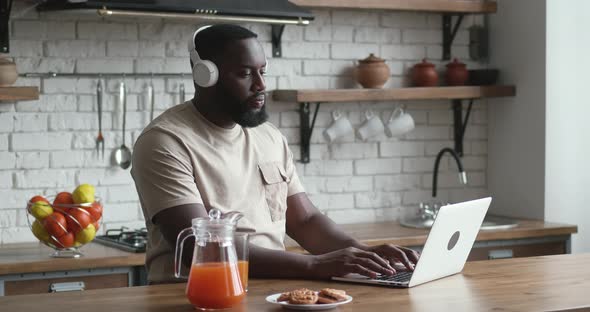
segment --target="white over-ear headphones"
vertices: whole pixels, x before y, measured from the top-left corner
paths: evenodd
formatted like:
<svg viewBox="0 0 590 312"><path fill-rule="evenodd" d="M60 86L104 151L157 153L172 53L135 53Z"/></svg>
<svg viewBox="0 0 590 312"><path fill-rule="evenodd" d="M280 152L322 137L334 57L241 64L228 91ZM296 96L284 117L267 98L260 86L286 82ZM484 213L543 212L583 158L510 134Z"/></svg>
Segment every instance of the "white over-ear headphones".
<svg viewBox="0 0 590 312"><path fill-rule="evenodd" d="M211 26L211 25L201 27L194 32L192 37L188 44L188 49L190 56L190 58L193 64L192 71L193 79L196 84L201 87L209 87L215 85L218 79L219 73L217 66L211 61L207 60L202 60L196 51L195 40L196 37L199 32Z"/></svg>

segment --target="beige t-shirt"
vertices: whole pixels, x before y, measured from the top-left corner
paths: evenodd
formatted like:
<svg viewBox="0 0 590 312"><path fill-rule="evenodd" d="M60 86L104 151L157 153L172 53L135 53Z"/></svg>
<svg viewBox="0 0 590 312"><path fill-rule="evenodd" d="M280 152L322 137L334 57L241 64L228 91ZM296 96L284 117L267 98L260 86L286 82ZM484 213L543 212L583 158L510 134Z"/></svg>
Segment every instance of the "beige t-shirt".
<svg viewBox="0 0 590 312"><path fill-rule="evenodd" d="M287 197L304 191L296 172L287 142L278 129L268 122L253 128L243 128L238 125L231 129L222 128L210 122L201 115L192 103L189 101L169 109L151 123L140 135L134 147L132 174L138 192L148 231L148 241L146 259L149 282L177 282L173 275L175 246L170 246L161 233L159 226L152 223L153 217L160 211L183 204L202 203L206 208L215 207L223 212L238 211L245 215L238 223L240 229L255 231L250 237L253 244L272 249L284 249L286 202Z"/></svg>

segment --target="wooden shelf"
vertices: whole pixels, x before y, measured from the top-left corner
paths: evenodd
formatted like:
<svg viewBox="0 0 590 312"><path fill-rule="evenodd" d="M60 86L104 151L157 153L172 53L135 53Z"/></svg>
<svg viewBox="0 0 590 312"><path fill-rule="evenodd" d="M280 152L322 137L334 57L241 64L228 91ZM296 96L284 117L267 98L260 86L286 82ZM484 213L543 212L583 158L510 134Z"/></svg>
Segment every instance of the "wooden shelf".
<svg viewBox="0 0 590 312"><path fill-rule="evenodd" d="M365 0L361 1L355 0L288 0L297 5L309 8L324 8L347 9L368 9L391 10L405 11L451 13L495 13L497 10L497 3L494 1L485 1L481 2L477 1L441 0Z"/></svg>
<svg viewBox="0 0 590 312"><path fill-rule="evenodd" d="M12 101L33 100L37 100L39 97L39 92L38 87L0 87L0 101Z"/></svg>
<svg viewBox="0 0 590 312"><path fill-rule="evenodd" d="M311 89L289 90L273 90L273 99L276 101L305 102L342 102L365 101L409 100L425 100L448 99L474 99L494 97L503 97L514 96L516 92L515 86L462 86L460 87L425 87L405 88L383 89Z"/></svg>

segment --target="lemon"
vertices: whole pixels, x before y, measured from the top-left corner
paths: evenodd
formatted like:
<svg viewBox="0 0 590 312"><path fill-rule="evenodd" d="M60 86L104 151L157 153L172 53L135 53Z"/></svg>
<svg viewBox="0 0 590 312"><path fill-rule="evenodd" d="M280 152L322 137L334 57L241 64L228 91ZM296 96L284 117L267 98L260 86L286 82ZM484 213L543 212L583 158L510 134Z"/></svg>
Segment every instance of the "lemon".
<svg viewBox="0 0 590 312"><path fill-rule="evenodd" d="M91 203L95 201L95 188L93 185L89 184L81 184L76 188L72 194L74 202L77 204L86 203Z"/></svg>
<svg viewBox="0 0 590 312"><path fill-rule="evenodd" d="M77 243L81 244L85 244L93 240L96 234L96 230L93 224L89 224L87 227L78 232L75 236L75 244Z"/></svg>
<svg viewBox="0 0 590 312"><path fill-rule="evenodd" d="M35 237L36 237L41 241L45 242L49 241L50 237L48 233L43 226L38 220L37 220L33 222L31 230Z"/></svg>
<svg viewBox="0 0 590 312"><path fill-rule="evenodd" d="M38 220L41 220L50 215L53 213L53 209L49 203L41 201L37 201L31 205L30 210L31 214Z"/></svg>

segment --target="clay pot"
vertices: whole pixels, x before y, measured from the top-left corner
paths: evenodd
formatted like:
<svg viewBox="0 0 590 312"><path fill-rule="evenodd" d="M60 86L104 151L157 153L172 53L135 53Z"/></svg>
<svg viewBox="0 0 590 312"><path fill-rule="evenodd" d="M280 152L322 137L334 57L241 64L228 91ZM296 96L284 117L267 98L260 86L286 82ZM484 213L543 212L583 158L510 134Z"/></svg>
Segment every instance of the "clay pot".
<svg viewBox="0 0 590 312"><path fill-rule="evenodd" d="M468 80L469 74L465 64L461 63L456 58L451 62L446 65L447 68L445 78L447 85L452 86L461 86L466 84Z"/></svg>
<svg viewBox="0 0 590 312"><path fill-rule="evenodd" d="M385 60L378 57L371 53L367 58L358 61L359 63L356 68L355 72L356 80L360 84L365 88L382 88L385 83L386 83L390 76L390 70L385 61Z"/></svg>
<svg viewBox="0 0 590 312"><path fill-rule="evenodd" d="M414 65L411 72L411 78L413 86L420 87L433 87L438 85L438 73L436 72L435 65L426 61L426 59L423 59L422 62Z"/></svg>
<svg viewBox="0 0 590 312"><path fill-rule="evenodd" d="M18 77L18 74L16 68L16 64L13 62L8 60L8 59L0 57L0 86L9 86L15 83Z"/></svg>

